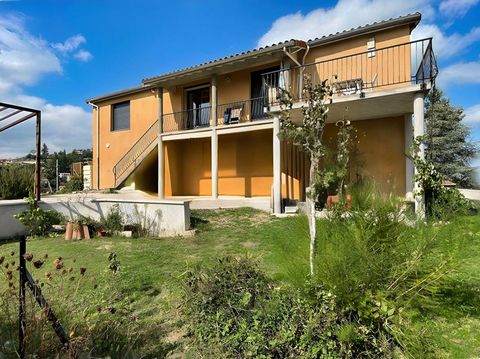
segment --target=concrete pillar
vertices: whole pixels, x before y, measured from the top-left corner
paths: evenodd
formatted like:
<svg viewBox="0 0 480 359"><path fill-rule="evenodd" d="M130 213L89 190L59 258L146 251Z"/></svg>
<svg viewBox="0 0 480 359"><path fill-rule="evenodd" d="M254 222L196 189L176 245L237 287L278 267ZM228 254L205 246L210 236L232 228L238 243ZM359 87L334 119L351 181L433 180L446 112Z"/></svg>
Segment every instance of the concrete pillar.
<svg viewBox="0 0 480 359"><path fill-rule="evenodd" d="M407 156L405 158L405 182L406 186L405 191L405 196L407 200L413 200L414 198L413 191L414 193L414 165L412 160ZM410 153L413 142L413 129L412 114L406 114L404 118L405 143L405 152L407 155Z"/></svg>
<svg viewBox="0 0 480 359"><path fill-rule="evenodd" d="M274 117L273 120L273 213L281 213L281 142L278 136L280 129L280 121L278 117Z"/></svg>
<svg viewBox="0 0 480 359"><path fill-rule="evenodd" d="M218 136L216 127L212 128L211 141L211 168L212 198L217 200L218 196Z"/></svg>
<svg viewBox="0 0 480 359"><path fill-rule="evenodd" d="M211 111L210 113L211 117L210 121L212 126L215 127L217 126L217 118L218 120L217 111L217 75L213 75L211 81Z"/></svg>
<svg viewBox="0 0 480 359"><path fill-rule="evenodd" d="M211 140L211 181L212 187L211 194L213 199L218 199L218 136L216 127L217 125L217 75L213 75L211 81L211 117L210 122L212 127Z"/></svg>
<svg viewBox="0 0 480 359"><path fill-rule="evenodd" d="M414 124L413 126L414 138L424 135L424 93L419 92L415 94L414 101ZM423 217L425 216L425 195L415 195L415 210L418 216ZM423 143L420 146L419 154L422 159L425 157L425 152ZM414 183L414 188L416 194L420 188L420 184L417 182ZM415 172L416 175L416 169Z"/></svg>
<svg viewBox="0 0 480 359"><path fill-rule="evenodd" d="M158 155L158 181L157 185L158 191L158 198L163 200L164 196L164 148L162 136L163 128L163 88L158 88L158 124L159 122L158 131L158 141L157 145Z"/></svg>

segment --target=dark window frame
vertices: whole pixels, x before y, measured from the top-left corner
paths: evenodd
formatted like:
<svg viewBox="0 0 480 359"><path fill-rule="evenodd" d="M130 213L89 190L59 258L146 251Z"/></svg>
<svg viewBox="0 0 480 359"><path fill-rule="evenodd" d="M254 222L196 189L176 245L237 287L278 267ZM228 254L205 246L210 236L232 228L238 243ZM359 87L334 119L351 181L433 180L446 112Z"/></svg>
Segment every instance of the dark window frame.
<svg viewBox="0 0 480 359"><path fill-rule="evenodd" d="M130 104L131 106L130 100L126 100L126 101L119 102L117 103L111 104L111 108L110 131L113 132L129 131L131 128L131 116L130 109L131 111ZM124 105L128 104L128 111L129 109L128 118L128 128L124 128L116 129L114 127L114 116L115 110L114 112L115 106Z"/></svg>

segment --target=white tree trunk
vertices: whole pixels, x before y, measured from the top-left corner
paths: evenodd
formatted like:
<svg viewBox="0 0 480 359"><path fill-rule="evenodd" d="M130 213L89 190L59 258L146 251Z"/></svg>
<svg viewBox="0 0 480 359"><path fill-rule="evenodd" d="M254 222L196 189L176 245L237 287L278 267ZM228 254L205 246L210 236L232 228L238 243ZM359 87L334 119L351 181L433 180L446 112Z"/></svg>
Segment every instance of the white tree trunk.
<svg viewBox="0 0 480 359"><path fill-rule="evenodd" d="M315 205L316 199L316 190L314 187L315 177L317 169L317 161L312 155L311 159L310 168L309 189L306 201L308 217L310 238L310 253L309 257L310 271L310 276L314 276L314 259L315 253L316 231Z"/></svg>
<svg viewBox="0 0 480 359"><path fill-rule="evenodd" d="M315 207L315 201L310 198L307 198L308 216L309 227L310 239L310 253L309 257L310 271L310 275L313 276L314 274L314 258L315 252L316 230Z"/></svg>

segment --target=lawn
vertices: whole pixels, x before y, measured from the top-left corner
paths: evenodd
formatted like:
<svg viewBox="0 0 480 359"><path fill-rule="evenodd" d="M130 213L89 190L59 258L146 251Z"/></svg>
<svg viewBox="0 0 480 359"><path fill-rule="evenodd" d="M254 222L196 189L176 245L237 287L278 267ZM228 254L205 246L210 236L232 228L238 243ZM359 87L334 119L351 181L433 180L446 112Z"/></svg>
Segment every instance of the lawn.
<svg viewBox="0 0 480 359"><path fill-rule="evenodd" d="M213 211L192 211L192 223L197 229L197 235L189 238L178 237L165 239L132 239L112 237L85 241L65 241L61 237L32 239L28 243L27 251L39 258L48 252L48 259L45 266L50 266L54 258L62 257L66 266L86 267L86 274L76 295L86 300L96 293L91 281L105 285L111 281L111 273L107 270L108 262L107 257L112 252L116 253L121 267L114 284L128 299L130 310L135 313L135 319L143 328L155 324L155 336L141 347L152 356L160 356L166 353L187 353L189 343L182 326L182 320L179 310L182 294L181 286L182 276L186 269L195 264L211 262L226 255L252 255L258 258L262 267L270 276L293 286L301 285L308 273L308 235L306 218L299 216L279 219L254 209L237 209ZM472 358L480 355L480 216L462 218L438 228L439 233L462 232L462 243L451 243L455 248L454 268L434 298L419 300L411 314L415 325L413 329L429 338L435 345L437 356L457 358ZM10 252L18 249L17 243L0 244L0 256L10 257ZM31 269L35 278L42 280L47 267L40 269ZM70 292L77 289L65 285L64 290ZM78 308L78 313L71 313L73 318L80 313L82 308ZM450 247L446 243L444 251L448 252ZM0 278L0 287L4 284Z"/></svg>

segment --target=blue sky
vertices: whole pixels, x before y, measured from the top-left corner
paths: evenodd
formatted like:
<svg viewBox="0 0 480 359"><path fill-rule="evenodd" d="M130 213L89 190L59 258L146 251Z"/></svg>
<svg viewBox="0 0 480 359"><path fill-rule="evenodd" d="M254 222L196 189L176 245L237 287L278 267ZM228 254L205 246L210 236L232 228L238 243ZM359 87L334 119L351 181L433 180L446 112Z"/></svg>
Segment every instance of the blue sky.
<svg viewBox="0 0 480 359"><path fill-rule="evenodd" d="M0 0L0 101L10 101L41 108L44 113L44 140L53 150L91 147L91 111L84 101L89 97L140 84L141 79L270 43L291 38L307 39L384 19L418 11L422 12L424 20L412 36L419 38L433 35L440 68L439 82L455 105L463 106L468 114L467 122L473 129L473 138L480 139L480 0L396 1L364 0L317 1L156 1L139 0L133 1L110 0L94 1L28 0L10 1ZM33 131L32 125L24 125L0 135L0 158L23 154L33 147L33 137L25 136Z"/></svg>

